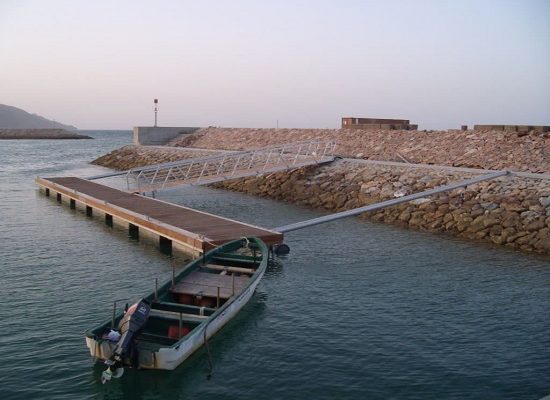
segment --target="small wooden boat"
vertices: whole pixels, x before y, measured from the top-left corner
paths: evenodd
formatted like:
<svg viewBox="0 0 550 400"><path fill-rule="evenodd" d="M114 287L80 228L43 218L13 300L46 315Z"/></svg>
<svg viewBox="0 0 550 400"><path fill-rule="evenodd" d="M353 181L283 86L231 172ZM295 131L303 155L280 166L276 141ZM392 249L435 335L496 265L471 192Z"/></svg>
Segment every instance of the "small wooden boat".
<svg viewBox="0 0 550 400"><path fill-rule="evenodd" d="M105 384L111 377L121 377L124 366L129 366L150 369L173 370L226 324L249 301L266 269L268 260L268 248L259 238L243 238L215 248L187 265L168 282L121 313L116 316L116 302L114 306L112 319L86 332L86 342L92 356L105 362L109 367L103 374L102 380Z"/></svg>

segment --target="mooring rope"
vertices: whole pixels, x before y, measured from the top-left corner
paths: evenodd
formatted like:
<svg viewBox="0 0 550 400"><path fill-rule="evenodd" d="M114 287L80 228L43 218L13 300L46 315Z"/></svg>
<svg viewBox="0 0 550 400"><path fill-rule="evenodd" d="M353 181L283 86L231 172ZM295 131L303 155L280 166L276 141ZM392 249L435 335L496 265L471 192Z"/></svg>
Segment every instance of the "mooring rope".
<svg viewBox="0 0 550 400"><path fill-rule="evenodd" d="M244 240L246 244L246 248L249 248L250 244L250 242L248 238L244 236L240 238L242 239L240 240Z"/></svg>
<svg viewBox="0 0 550 400"><path fill-rule="evenodd" d="M207 339L206 332L208 325L206 325L203 331L204 341L205 346L207 351L207 358L209 366L209 372L207 376L207 380L209 380L211 378L213 370L213 364L211 354L209 347L208 341Z"/></svg>
<svg viewBox="0 0 550 400"><path fill-rule="evenodd" d="M207 353L207 359L209 366L209 372L207 376L207 380L211 379L211 378L213 371L213 363L211 354L208 341L206 332L209 324L207 324L204 329L203 332L203 338ZM211 242L204 237L202 237L202 240L216 247L218 247L219 246ZM250 244L249 238L245 237L240 238L245 240L246 246L248 248ZM203 253L203 260L204 262L205 253Z"/></svg>

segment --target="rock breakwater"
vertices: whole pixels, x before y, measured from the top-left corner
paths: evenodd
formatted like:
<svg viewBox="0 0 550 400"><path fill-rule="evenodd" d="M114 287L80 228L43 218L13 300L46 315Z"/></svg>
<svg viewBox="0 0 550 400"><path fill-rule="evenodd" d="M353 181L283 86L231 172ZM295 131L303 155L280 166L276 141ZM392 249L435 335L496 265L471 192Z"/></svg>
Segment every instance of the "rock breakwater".
<svg viewBox="0 0 550 400"><path fill-rule="evenodd" d="M0 129L0 139L62 139L92 139L92 137L71 132L61 129Z"/></svg>
<svg viewBox="0 0 550 400"><path fill-rule="evenodd" d="M517 249L550 254L550 186L547 181L512 177L505 177L492 181L481 182L463 189L458 189L378 211L362 214L364 218L417 230L444 233L466 239L480 240ZM265 177L249 178L217 184L216 187L333 211L343 211L418 192L474 176L470 174L428 169L414 169L402 167L375 166L352 162L340 162L320 168L306 168L287 173L277 173Z"/></svg>
<svg viewBox="0 0 550 400"><path fill-rule="evenodd" d="M533 131L528 133L496 131L461 131L457 130L439 131L358 130L346 129L262 129L240 128L202 128L192 135L184 135L171 141L170 146L192 147L211 149L241 150L277 144L288 143L318 138L336 140L338 144L335 152L342 157L429 164L488 169L505 169L544 173L550 172L550 133Z"/></svg>
<svg viewBox="0 0 550 400"><path fill-rule="evenodd" d="M137 167L181 160L198 157L203 157L209 155L216 154L216 151L190 149L173 147L159 146L150 146L128 145L113 151L91 162L93 164L103 166L109 168L120 170L126 170Z"/></svg>

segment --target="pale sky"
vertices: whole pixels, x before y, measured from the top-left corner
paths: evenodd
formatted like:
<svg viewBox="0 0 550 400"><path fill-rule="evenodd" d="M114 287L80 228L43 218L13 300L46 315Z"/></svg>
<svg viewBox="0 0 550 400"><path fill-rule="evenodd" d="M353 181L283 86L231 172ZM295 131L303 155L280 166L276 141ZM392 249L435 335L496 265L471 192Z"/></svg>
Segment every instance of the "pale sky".
<svg viewBox="0 0 550 400"><path fill-rule="evenodd" d="M481 123L550 125L550 0L346 1L282 0L172 1L0 0L0 102L84 129L130 129L136 125L153 125L152 100L160 99L159 124L163 126L209 126L264 127L286 127L338 128L342 116L410 119L422 129L457 128L463 124Z"/></svg>

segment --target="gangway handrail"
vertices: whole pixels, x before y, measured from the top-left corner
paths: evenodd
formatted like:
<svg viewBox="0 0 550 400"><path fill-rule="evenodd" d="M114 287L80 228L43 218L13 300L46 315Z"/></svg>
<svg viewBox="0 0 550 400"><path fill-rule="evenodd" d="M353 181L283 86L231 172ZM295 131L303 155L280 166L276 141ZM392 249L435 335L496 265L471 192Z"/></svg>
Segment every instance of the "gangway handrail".
<svg viewBox="0 0 550 400"><path fill-rule="evenodd" d="M130 173L134 173L140 171L145 171L143 172L152 171L161 168L167 168L184 165L195 160L195 162L200 159L200 161L210 161L227 158L228 157L254 153L255 152L264 152L281 148L287 148L290 146L294 147L312 143L329 142L333 143L336 141L328 140L322 140L318 139L316 140L312 140L274 145L258 148L245 150L241 150L220 154L210 155L202 157L185 159L163 163L155 164L139 167L132 168L124 172L125 174Z"/></svg>
<svg viewBox="0 0 550 400"><path fill-rule="evenodd" d="M316 165L334 160L334 151L336 147L336 141L330 140L315 139L292 143L288 143L247 150L212 155L133 168L125 172L128 190L130 190L130 181L134 182L139 192L162 190L177 186L208 184L236 178L260 174L266 171L274 172L311 165Z"/></svg>

